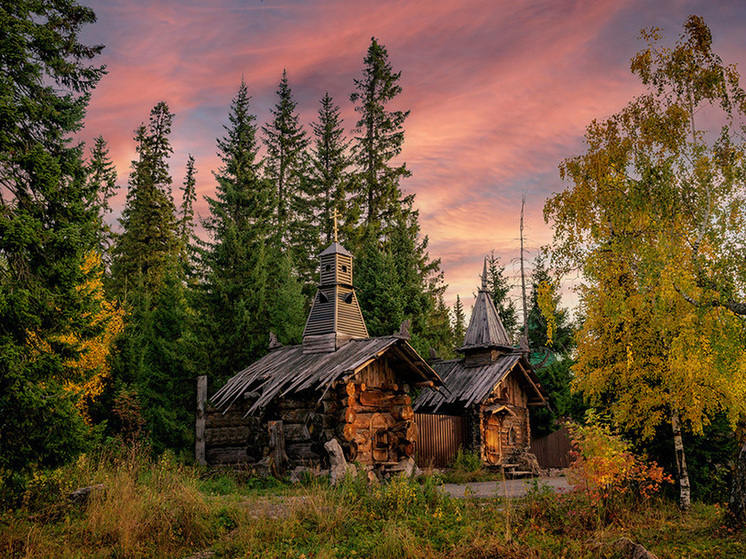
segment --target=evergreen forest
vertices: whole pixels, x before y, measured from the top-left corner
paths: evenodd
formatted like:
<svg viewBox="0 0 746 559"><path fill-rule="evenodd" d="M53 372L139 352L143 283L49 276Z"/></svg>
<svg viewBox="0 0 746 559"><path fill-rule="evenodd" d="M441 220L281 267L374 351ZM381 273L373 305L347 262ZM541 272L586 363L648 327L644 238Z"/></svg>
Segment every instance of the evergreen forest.
<svg viewBox="0 0 746 559"><path fill-rule="evenodd" d="M147 440L156 455L168 449L188 457L193 450L196 377L206 373L213 389L268 351L270 332L283 344L299 343L317 281L318 254L332 242L335 224L339 240L355 256L355 283L370 336L390 335L409 319L412 345L424 356L431 348L443 357L453 357L464 339L465 315L461 298L451 310L442 298L446 287L439 260L428 253L428 237L420 228L414 196L405 192L404 183L410 172L400 159L409 112L398 107L400 73L393 68L386 47L373 38L363 57L360 75L341 96L354 106L357 121L345 128L338 101L326 92L309 127L304 126L287 73L282 70L270 114L254 115L249 83L242 79L225 111L223 135L214 141L221 165L212 171L215 192L207 197L208 214L196 217L196 165L190 155L185 169L171 168L173 113L166 99L156 104L132 132L135 157L125 178L117 175L103 129L90 147L77 142L74 135L83 126L86 106L107 69L95 63L102 46L85 46L77 40L83 27L96 21L93 11L72 2L41 4L21 2L8 12L7 32L14 52L3 51L2 200L0 262L3 421L0 427L0 472L10 487L38 468L56 467L113 438ZM502 265L494 254L489 256L490 291L512 333L516 333L517 316ZM113 215L112 200L121 190L126 196L122 215Z"/></svg>

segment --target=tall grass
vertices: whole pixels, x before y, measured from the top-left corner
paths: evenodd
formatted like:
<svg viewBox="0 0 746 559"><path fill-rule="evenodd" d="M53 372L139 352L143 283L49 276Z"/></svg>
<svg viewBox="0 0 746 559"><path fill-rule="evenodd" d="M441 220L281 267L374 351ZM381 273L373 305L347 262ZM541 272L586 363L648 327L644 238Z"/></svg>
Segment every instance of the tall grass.
<svg viewBox="0 0 746 559"><path fill-rule="evenodd" d="M168 454L156 461L136 448L83 457L65 469L37 474L28 484L28 489L18 508L0 513L0 558L186 558L209 548L216 559L245 557L335 559L359 557L424 559L428 558L537 557L614 557L609 544L622 535L644 544L662 559L686 556L711 559L746 556L746 538L721 527L722 516L715 507L695 507L691 514L681 518L674 504L661 500L621 512L599 527L596 514L581 494L557 495L537 484L526 499L508 503L504 498L454 500L441 490L438 477L426 477L418 482L400 477L372 486L364 475L348 478L336 488L319 481L295 488L228 473L219 474L185 466ZM86 505L73 504L66 498L71 488L101 483L106 490L94 492Z"/></svg>
<svg viewBox="0 0 746 559"><path fill-rule="evenodd" d="M151 461L145 452L136 450L129 453L107 451L96 457L83 456L74 464L62 469L35 476L28 482L21 509L4 512L0 518L0 557L118 557L125 558L182 556L184 551L208 546L220 533L220 517L226 513L215 509L198 489L198 479L193 469L184 467L168 454L156 461ZM67 497L72 488L99 484L104 488L92 492L85 504L76 504Z"/></svg>

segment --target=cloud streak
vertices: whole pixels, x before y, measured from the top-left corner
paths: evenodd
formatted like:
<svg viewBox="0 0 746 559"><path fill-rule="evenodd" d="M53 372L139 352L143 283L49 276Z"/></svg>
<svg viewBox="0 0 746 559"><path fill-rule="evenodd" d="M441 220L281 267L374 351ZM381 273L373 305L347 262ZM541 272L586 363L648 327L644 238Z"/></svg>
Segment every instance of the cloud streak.
<svg viewBox="0 0 746 559"><path fill-rule="evenodd" d="M448 288L447 302L452 303L458 292L468 307L484 255L494 248L510 269L517 255L518 220L522 190L527 194L526 221L531 253L551 239L551 228L543 223L542 210L545 198L562 188L556 169L562 159L583 152L583 130L593 119L611 116L642 90L629 71L629 59L643 46L636 38L641 27L660 26L670 40L678 36L689 13L701 14L712 28L716 48L726 62L744 61L746 52L742 31L746 14L737 2L675 1L561 1L429 0L329 1L221 0L207 3L200 0L125 0L114 2L87 0L100 21L85 32L84 41L107 44L102 60L110 71L94 94L82 139L103 135L109 143L123 186L134 151L132 132L159 100L166 100L176 114L172 138L175 151L171 167L176 186L181 183L188 152L196 156L199 195L213 195L215 186L211 171L218 167L215 139L222 136L230 102L243 75L252 93L252 107L260 125L268 120L282 70L287 69L303 123L315 121L319 100L327 90L341 106L348 133L356 118L349 97L372 35L387 47L394 69L401 70L403 91L395 107L411 110L402 157L414 175L402 186L415 194L423 232L429 236L431 256L441 258ZM196 210L204 215L207 207L201 201Z"/></svg>

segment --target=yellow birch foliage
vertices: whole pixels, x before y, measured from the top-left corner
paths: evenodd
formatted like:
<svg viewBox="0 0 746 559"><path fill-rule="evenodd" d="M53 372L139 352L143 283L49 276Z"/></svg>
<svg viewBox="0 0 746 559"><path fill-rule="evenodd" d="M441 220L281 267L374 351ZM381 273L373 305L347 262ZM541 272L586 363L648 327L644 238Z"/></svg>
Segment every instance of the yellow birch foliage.
<svg viewBox="0 0 746 559"><path fill-rule="evenodd" d="M91 326L100 331L97 336L81 341L81 353L75 361L67 363L80 369L82 382L75 384L68 384L67 389L80 395L80 405L87 420L86 407L103 392L104 384L110 373L108 359L114 340L123 331L125 311L115 302L106 299L102 279L103 274L100 255L95 252L89 252L83 264L83 271L86 277L86 282L78 288L88 291L96 304L96 310L89 315Z"/></svg>
<svg viewBox="0 0 746 559"><path fill-rule="evenodd" d="M558 297L557 295L558 287L555 283L546 281L539 282L537 293L537 302L542 316L546 323L546 335L547 339L546 346L553 346L554 336L557 324L557 311Z"/></svg>
<svg viewBox="0 0 746 559"><path fill-rule="evenodd" d="M550 197L545 206L545 217L554 223L553 262L559 271L580 270L585 280L580 292L582 326L577 335L575 385L593 403L609 408L619 422L650 436L657 425L670 419L673 410L697 433L720 411L726 411L732 423L746 411L746 341L743 318L734 313L733 299L746 298L746 226L742 212L746 198L743 136L737 120L746 118L746 97L734 67L725 65L711 50L712 36L701 18L692 15L685 24L685 33L673 48L659 47L660 35L657 30L642 33L649 47L633 58L631 68L649 89L607 120L591 122L586 131L587 152L564 161L560 166L561 177L571 183L567 189ZM707 131L696 118L704 112L719 126Z"/></svg>

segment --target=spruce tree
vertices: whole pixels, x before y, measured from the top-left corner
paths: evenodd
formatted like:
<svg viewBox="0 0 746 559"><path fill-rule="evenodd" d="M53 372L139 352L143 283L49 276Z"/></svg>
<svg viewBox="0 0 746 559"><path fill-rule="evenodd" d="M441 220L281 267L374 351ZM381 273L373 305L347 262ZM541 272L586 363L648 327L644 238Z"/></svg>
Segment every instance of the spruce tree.
<svg viewBox="0 0 746 559"><path fill-rule="evenodd" d="M93 11L70 0L50 3L18 0L3 3L0 39L0 223L0 429L0 482L17 480L16 473L35 467L55 466L63 463L85 446L86 427L68 384L84 381L82 369L76 366L84 340L93 338L104 325L91 324L97 305L94 293L82 288L86 284L85 257L97 247L99 227L97 200L100 194L87 184L81 146L71 144L72 135L80 129L90 93L104 73L104 68L90 64L103 47L90 47L78 42L83 26L96 21Z"/></svg>
<svg viewBox="0 0 746 559"><path fill-rule="evenodd" d="M449 309L445 303L443 295L439 294L433 309L429 314L426 326L427 338L426 342L436 353L440 357L446 359L450 359L456 356L455 352L454 335Z"/></svg>
<svg viewBox="0 0 746 559"><path fill-rule="evenodd" d="M265 175L274 185L276 192L275 222L278 230L283 238L287 239L287 228L290 220L294 219L297 208L297 201L301 191L301 183L306 172L307 158L305 151L309 143L306 132L301 125L296 111L297 103L294 99L286 73L284 69L277 91L277 103L270 111L273 118L271 122L262 127L263 139L267 152L264 162Z"/></svg>
<svg viewBox="0 0 746 559"><path fill-rule="evenodd" d="M183 255L176 209L171 192L172 180L169 169L169 158L172 153L169 137L174 116L165 102L160 102L151 111L148 125L143 124L135 130L136 151L139 158L132 162L127 199L120 222L123 230L116 243L112 268L112 288L126 302L127 310L124 331L117 341L117 351L112 360L112 377L106 393L111 406L125 393L136 398L154 449L160 452L169 446L180 451L188 447L189 438L178 435L191 432L190 424L181 408L189 404L187 396L192 393L194 374L190 346L181 340L189 335L187 317L191 316L184 284L184 269L179 260Z"/></svg>
<svg viewBox="0 0 746 559"><path fill-rule="evenodd" d="M177 228L177 237L179 242L180 254L181 260L188 271L191 271L194 258L195 239L194 232L194 203L196 199L196 173L194 157L189 153L186 168L186 173L182 188L182 197Z"/></svg>
<svg viewBox="0 0 746 559"><path fill-rule="evenodd" d="M229 111L229 126L225 126L226 136L217 141L222 164L215 176L217 183L215 198L207 198L210 214L202 223L210 238L200 251L201 265L205 274L201 304L210 371L215 375L217 384L267 352L269 331L277 324L283 309L278 307L280 300L285 308L294 309L303 304L290 280L291 270L272 222L278 207L275 184L260 177L262 163L258 161L255 118L250 112L250 95L243 79ZM282 331L277 331L280 342L287 343L299 341L299 334L291 322L302 323L305 315L302 311L296 316L288 316Z"/></svg>
<svg viewBox="0 0 746 559"><path fill-rule="evenodd" d="M392 166L392 160L401 154L404 138L404 123L410 111L389 111L388 106L402 91L399 81L401 72L393 72L386 48L373 37L364 61L363 78L354 80L356 90L350 98L360 116L355 128L356 136L352 147L354 159L359 169L358 203L364 210L366 226L376 226L380 230L386 230L389 225L393 225L396 215L402 208L411 206L411 197L403 200L399 183L401 179L411 176L404 163Z"/></svg>
<svg viewBox="0 0 746 559"><path fill-rule="evenodd" d="M114 235L110 226L107 222L107 217L112 211L110 200L115 195L118 188L116 182L118 177L116 169L109 155L109 147L106 141L101 135L94 139L94 144L91 149L90 158L87 168L88 175L87 188L90 193L90 198L96 201L99 216L100 226L98 249L107 268L111 265L111 251L114 240Z"/></svg>
<svg viewBox="0 0 746 559"><path fill-rule="evenodd" d="M505 266L501 264L499 258L493 250L487 257L487 285L489 293L497 310L508 335L512 339L516 333L518 325L518 317L514 301L508 296L511 286L505 276Z"/></svg>
<svg viewBox="0 0 746 559"><path fill-rule="evenodd" d="M351 181L349 169L352 164L348 152L350 142L345 139L339 108L327 92L320 102L321 106L318 111L318 122L311 124L314 136L314 146L311 159L311 176L309 182L309 197L318 214L319 228L322 233L321 245L329 245L333 240L333 216L335 211L341 218L341 230L345 231L355 224L356 215L351 210L347 197Z"/></svg>
<svg viewBox="0 0 746 559"><path fill-rule="evenodd" d="M377 336L390 335L397 330L406 317L403 311L404 306L403 295L399 285L393 253L385 248L372 231L364 237L356 258L355 282L358 288L357 293L362 313L370 336Z"/></svg>
<svg viewBox="0 0 746 559"><path fill-rule="evenodd" d="M456 301L453 308L453 316L454 322L453 331L455 347L457 348L462 346L464 342L465 330L465 315L463 305L459 295L456 296Z"/></svg>
<svg viewBox="0 0 746 559"><path fill-rule="evenodd" d="M427 237L419 239L418 213L414 211L406 214L399 213L390 232L390 238L385 241L378 240L376 228L364 228L365 236L359 254L355 276L361 308L371 336L389 335L397 331L404 320L410 320L412 345L425 356L431 347L447 355L447 347L443 340L448 326L448 337L452 336L445 306L438 305L446 288L444 283L439 260L431 260L427 251Z"/></svg>
<svg viewBox="0 0 746 559"><path fill-rule="evenodd" d="M176 232L176 212L171 193L172 179L170 175L168 159L172 152L169 138L173 116L165 102L160 102L151 110L149 124L139 126L135 132L136 151L139 157L132 164L126 203L120 221L123 230L115 247L112 267L113 285L116 292L127 300L133 290L145 290L151 297L159 286L171 259L177 255L178 243Z"/></svg>
<svg viewBox="0 0 746 559"><path fill-rule="evenodd" d="M390 334L397 330L401 321L408 318L411 322L412 344L425 355L430 347L441 348L446 320L439 302L445 289L439 260L431 260L427 252L428 238L421 235L417 211L413 209L414 195L403 196L399 181L410 175L404 163L393 166L393 160L401 154L404 138L404 123L410 111L392 111L387 107L401 93L400 72L393 72L386 49L373 38L364 61L363 77L354 81L356 89L351 98L360 117L356 125L356 136L352 145L353 158L356 165L356 190L353 194L353 206L359 206L364 213L364 220L356 236L362 243L356 277L361 278L360 301L367 322L373 316L372 335ZM437 324L444 325L443 329L435 328Z"/></svg>
<svg viewBox="0 0 746 559"><path fill-rule="evenodd" d="M284 69L277 91L277 102L274 108L270 110L273 118L271 122L262 127L264 144L267 151L264 161L265 177L274 184L276 205L275 218L276 233L281 242L280 250L289 250L292 258L303 281L306 293L310 298L316 282L316 250L319 244L319 229L315 214L314 200L310 199L307 185L309 166L309 159L307 151L309 140L305 131L300 123L296 109L297 105L288 81L287 73Z"/></svg>
<svg viewBox="0 0 746 559"><path fill-rule="evenodd" d="M131 322L137 327L137 332L129 331L137 343L138 361L142 367L134 384L142 410L142 414L155 452L159 453L168 448L178 451L189 451L193 449L194 431L194 404L196 393L197 360L198 344L193 332L193 314L189 299L189 293L183 282L183 267L174 261L165 272L161 286L152 301L152 309L141 313L141 320Z"/></svg>

